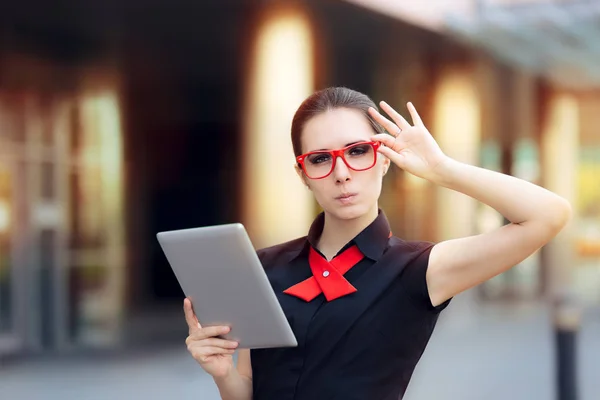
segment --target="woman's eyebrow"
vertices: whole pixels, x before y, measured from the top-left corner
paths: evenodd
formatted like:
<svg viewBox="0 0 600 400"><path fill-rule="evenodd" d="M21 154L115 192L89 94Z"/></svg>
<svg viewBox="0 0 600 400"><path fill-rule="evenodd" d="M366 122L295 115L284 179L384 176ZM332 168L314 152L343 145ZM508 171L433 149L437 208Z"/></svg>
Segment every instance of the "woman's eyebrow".
<svg viewBox="0 0 600 400"><path fill-rule="evenodd" d="M355 141L346 144L342 147L345 147L358 143L364 142L366 140L359 140ZM332 149L328 149L324 148L322 149L313 150L310 152L319 151L328 151Z"/></svg>

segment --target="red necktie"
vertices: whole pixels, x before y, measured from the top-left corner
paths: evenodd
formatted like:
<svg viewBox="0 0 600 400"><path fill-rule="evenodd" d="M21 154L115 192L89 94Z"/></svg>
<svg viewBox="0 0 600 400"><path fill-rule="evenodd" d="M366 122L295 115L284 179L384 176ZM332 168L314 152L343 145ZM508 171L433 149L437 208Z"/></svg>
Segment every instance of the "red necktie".
<svg viewBox="0 0 600 400"><path fill-rule="evenodd" d="M313 276L285 290L284 293L298 297L308 302L317 297L320 293L324 293L327 300L330 301L357 291L357 289L342 276L355 265L362 260L364 256L355 244L329 262L324 258L312 247L310 248L309 259L309 263Z"/></svg>

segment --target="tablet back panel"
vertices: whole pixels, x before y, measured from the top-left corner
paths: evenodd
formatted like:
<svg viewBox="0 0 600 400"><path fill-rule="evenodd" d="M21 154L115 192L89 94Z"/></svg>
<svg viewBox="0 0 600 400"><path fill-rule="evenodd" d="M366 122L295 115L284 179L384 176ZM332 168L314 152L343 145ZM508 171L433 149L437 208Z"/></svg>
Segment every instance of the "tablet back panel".
<svg viewBox="0 0 600 400"><path fill-rule="evenodd" d="M202 326L221 325L229 325L233 329L224 337L241 342L238 348L297 347L297 342L243 225L236 223L230 224L157 233L158 240L170 264L185 295L191 299L197 318Z"/></svg>

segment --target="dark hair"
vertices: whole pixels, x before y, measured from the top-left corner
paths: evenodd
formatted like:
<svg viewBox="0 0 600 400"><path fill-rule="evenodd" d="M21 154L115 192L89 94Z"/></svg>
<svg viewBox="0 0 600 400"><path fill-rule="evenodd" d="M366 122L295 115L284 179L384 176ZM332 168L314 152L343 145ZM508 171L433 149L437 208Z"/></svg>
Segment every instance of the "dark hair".
<svg viewBox="0 0 600 400"><path fill-rule="evenodd" d="M369 122L373 128L375 133L384 132L383 128L379 123L372 119L368 112L369 107L377 108L374 102L366 95L357 91L343 87L332 87L317 91L304 100L297 110L292 120L291 133L291 138L295 157L302 154L301 138L305 124L312 118L324 112L339 108L353 109L361 112Z"/></svg>

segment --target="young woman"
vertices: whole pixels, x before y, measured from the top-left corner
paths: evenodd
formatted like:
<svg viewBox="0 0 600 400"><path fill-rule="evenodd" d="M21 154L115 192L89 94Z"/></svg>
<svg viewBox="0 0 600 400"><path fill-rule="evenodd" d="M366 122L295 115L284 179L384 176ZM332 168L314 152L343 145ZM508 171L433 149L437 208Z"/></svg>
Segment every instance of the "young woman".
<svg viewBox="0 0 600 400"><path fill-rule="evenodd" d="M200 327L189 300L184 300L185 317L189 326L188 349L206 372L213 376L223 399L286 400L341 399L379 400L402 398L414 369L426 346L440 313L454 296L511 268L552 239L565 225L570 217L570 206L564 199L538 186L510 176L461 163L445 155L426 128L413 105L408 104L412 125L384 101L380 105L390 119L379 113L374 103L365 95L346 88L330 88L315 93L304 101L294 116L291 133L296 159L296 170L303 184L311 191L324 211L314 221L306 237L261 250L258 254L298 341L298 347L239 351L237 368L231 359L238 343L217 338L227 327ZM420 241L408 242L392 235L385 214L377 207L383 178L392 163L411 174L472 197L492 207L511 222L495 231L434 244Z"/></svg>

